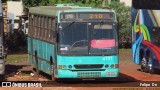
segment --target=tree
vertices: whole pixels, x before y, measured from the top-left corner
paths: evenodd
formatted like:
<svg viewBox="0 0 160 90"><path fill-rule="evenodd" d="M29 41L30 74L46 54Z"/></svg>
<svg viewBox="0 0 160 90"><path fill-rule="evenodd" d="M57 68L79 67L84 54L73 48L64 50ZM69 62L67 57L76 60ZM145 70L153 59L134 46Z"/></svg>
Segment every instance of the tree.
<svg viewBox="0 0 160 90"><path fill-rule="evenodd" d="M4 44L5 48L8 48L8 52L15 52L22 51L26 52L27 50L27 37L26 39L27 35L25 35L23 31L17 30L12 31L14 32L5 33L4 36Z"/></svg>
<svg viewBox="0 0 160 90"><path fill-rule="evenodd" d="M114 9L115 10L118 22L119 37L120 46L121 45L125 45L122 47L130 47L131 45L130 46L131 42L131 33L130 28L131 30L130 25L130 21L131 21L130 17L130 13L131 9L130 11L131 8L127 6L125 6L125 4L121 2L114 1L110 2L112 3L105 5L108 6Z"/></svg>
<svg viewBox="0 0 160 90"><path fill-rule="evenodd" d="M21 0L23 1L24 11L26 13L30 12L29 11L30 6L31 7L40 6L44 6L49 4L49 0Z"/></svg>

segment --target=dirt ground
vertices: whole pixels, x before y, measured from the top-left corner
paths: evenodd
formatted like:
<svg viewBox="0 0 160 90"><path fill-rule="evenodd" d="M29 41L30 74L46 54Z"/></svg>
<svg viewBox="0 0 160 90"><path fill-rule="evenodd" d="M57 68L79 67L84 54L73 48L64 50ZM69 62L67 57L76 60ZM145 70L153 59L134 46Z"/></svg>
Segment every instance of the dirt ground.
<svg viewBox="0 0 160 90"><path fill-rule="evenodd" d="M160 81L160 72L156 72L156 74L153 74L142 72L140 68L140 65L136 65L135 62L134 64L131 58L131 53L123 52L124 53L120 53L120 73L123 74L123 75L119 77L124 78L123 76L124 75L127 75L129 77L134 78L134 80L141 81Z"/></svg>
<svg viewBox="0 0 160 90"><path fill-rule="evenodd" d="M110 81L105 81L101 82L92 80L90 81L85 81L63 82L57 82L49 80L49 77L42 73L41 74L39 77L36 77L36 76L32 69L32 65L31 67L26 60L24 62L16 63L10 63L6 65L6 81L51 81L45 84L46 85L50 86L63 87L68 87L68 89L63 89L61 88L60 90L71 90L73 86L74 87L106 87L113 86L113 87L118 85L120 87L125 87L131 85L135 82L137 85L137 82L142 81L140 82L149 81L160 81L160 73L154 74L145 73L141 71L140 70L140 66L133 63L131 57L131 53L129 52L121 52L120 55L120 75L118 78L109 80ZM57 90L59 89L39 89L42 90ZM28 54L24 54L22 55L26 55ZM25 90L30 90L28 89L27 89ZM34 90L39 90L37 89L36 89ZM94 88L92 89L94 90ZM103 88L101 89L103 90ZM126 83L123 83L124 82ZM119 84L120 83L122 84Z"/></svg>
<svg viewBox="0 0 160 90"><path fill-rule="evenodd" d="M131 53L127 52L121 52L119 56L120 56L120 82L121 80L123 81L128 80L126 81L131 81L135 80L140 81L159 81L160 79L160 75L159 73L155 74L151 74L140 71L140 66L133 63L131 59ZM24 62L16 63L11 63L6 65L6 78L7 76L6 80L9 81L38 81L36 80L41 81L49 81L49 78L44 75L43 76L43 72L39 77L38 79L33 71L32 66L29 65L27 60L24 60ZM24 54L22 55L26 55L28 54Z"/></svg>

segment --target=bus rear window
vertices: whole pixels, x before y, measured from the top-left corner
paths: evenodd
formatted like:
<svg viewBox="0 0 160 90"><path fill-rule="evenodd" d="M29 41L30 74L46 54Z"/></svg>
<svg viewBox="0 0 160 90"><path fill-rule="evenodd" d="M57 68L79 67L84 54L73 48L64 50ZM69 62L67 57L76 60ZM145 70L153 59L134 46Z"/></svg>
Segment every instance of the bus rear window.
<svg viewBox="0 0 160 90"><path fill-rule="evenodd" d="M160 10L160 0L132 0L132 6L136 9L147 9L156 10Z"/></svg>

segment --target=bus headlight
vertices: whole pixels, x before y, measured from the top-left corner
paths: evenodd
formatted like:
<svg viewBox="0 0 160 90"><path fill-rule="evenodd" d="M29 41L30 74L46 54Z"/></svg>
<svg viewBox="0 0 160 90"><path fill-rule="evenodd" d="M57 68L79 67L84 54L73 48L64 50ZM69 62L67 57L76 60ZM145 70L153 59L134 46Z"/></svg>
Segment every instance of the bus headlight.
<svg viewBox="0 0 160 90"><path fill-rule="evenodd" d="M113 68L114 68L114 64L111 64L110 67Z"/></svg>
<svg viewBox="0 0 160 90"><path fill-rule="evenodd" d="M68 68L71 69L72 67L72 65L69 65Z"/></svg>
<svg viewBox="0 0 160 90"><path fill-rule="evenodd" d="M109 68L109 65L107 64L106 63L105 68Z"/></svg>
<svg viewBox="0 0 160 90"><path fill-rule="evenodd" d="M68 67L65 65L63 65L63 69L66 69Z"/></svg>

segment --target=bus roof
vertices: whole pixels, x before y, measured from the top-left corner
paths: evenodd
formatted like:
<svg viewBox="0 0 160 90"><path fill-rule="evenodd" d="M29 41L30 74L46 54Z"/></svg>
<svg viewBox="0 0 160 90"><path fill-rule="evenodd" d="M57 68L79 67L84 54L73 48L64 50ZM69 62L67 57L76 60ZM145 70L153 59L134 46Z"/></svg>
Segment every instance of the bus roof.
<svg viewBox="0 0 160 90"><path fill-rule="evenodd" d="M65 7L78 8L93 8L91 7L84 7L76 6L73 4L55 4L56 7Z"/></svg>
<svg viewBox="0 0 160 90"><path fill-rule="evenodd" d="M110 9L97 9L89 7L85 7L75 6L64 5L58 4L60 5L52 6L44 6L32 7L29 9L29 13L39 14L53 16L59 16L57 15L61 12L114 12L114 10Z"/></svg>

